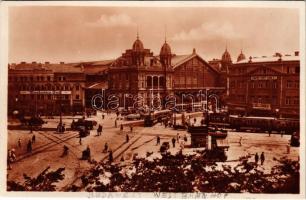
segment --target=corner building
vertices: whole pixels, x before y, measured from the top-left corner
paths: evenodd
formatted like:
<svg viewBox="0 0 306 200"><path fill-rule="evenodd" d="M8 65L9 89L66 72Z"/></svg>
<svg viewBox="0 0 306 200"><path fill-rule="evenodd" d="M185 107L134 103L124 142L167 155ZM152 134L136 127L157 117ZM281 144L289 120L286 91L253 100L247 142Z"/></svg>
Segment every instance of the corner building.
<svg viewBox="0 0 306 200"><path fill-rule="evenodd" d="M229 80L229 95L228 102L229 112L233 114L237 114L261 116L272 116L288 118L299 118L299 97L300 63L299 52L295 52L294 55L282 55L278 53L271 57L249 57L249 59L242 58L245 57L240 55L236 63L229 65L229 72L228 76Z"/></svg>

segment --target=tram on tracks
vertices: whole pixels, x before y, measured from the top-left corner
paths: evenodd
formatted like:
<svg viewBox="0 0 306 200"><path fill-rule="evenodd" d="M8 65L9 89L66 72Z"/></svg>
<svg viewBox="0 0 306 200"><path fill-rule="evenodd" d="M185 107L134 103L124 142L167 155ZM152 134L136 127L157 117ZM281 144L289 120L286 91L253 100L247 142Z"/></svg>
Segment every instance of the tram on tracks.
<svg viewBox="0 0 306 200"><path fill-rule="evenodd" d="M228 128L233 129L237 131L241 131L268 132L273 132L271 131L279 132L283 132L286 134L292 134L298 131L300 123L299 119L287 118L264 117L254 116L246 116L230 115L224 111L220 113L211 113L208 115L209 126Z"/></svg>
<svg viewBox="0 0 306 200"><path fill-rule="evenodd" d="M154 125L159 122L161 122L167 119L170 119L172 115L172 111L170 110L160 110L162 111L157 111L149 113L150 114L145 114L144 117L144 126L146 127L150 127Z"/></svg>

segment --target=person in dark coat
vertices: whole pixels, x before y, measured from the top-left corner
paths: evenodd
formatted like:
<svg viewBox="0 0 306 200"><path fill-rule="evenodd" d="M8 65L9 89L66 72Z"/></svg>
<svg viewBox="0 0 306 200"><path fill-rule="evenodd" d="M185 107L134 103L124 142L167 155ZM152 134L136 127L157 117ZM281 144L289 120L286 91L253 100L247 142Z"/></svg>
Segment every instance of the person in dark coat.
<svg viewBox="0 0 306 200"><path fill-rule="evenodd" d="M175 147L175 143L176 141L174 137L172 139L173 149Z"/></svg>
<svg viewBox="0 0 306 200"><path fill-rule="evenodd" d="M129 136L130 135L126 134L126 143L130 142L129 141Z"/></svg>
<svg viewBox="0 0 306 200"><path fill-rule="evenodd" d="M123 131L123 125L121 123L120 130L121 131Z"/></svg>
<svg viewBox="0 0 306 200"><path fill-rule="evenodd" d="M27 152L30 153L32 152L32 144L31 140L29 140L27 146Z"/></svg>
<svg viewBox="0 0 306 200"><path fill-rule="evenodd" d="M21 139L19 137L18 142L18 147L21 148Z"/></svg>
<svg viewBox="0 0 306 200"><path fill-rule="evenodd" d="M36 139L35 135L33 135L32 138L32 143L35 143Z"/></svg>
<svg viewBox="0 0 306 200"><path fill-rule="evenodd" d="M113 161L113 153L111 149L109 152L109 162L112 163Z"/></svg>
<svg viewBox="0 0 306 200"><path fill-rule="evenodd" d="M106 153L108 149L108 143L106 142L104 146L104 148L103 152L105 152Z"/></svg>
<svg viewBox="0 0 306 200"><path fill-rule="evenodd" d="M257 165L259 158L258 153L256 153L255 156L255 161L256 165Z"/></svg>
<svg viewBox="0 0 306 200"><path fill-rule="evenodd" d="M260 157L261 161L261 164L262 166L265 160L264 152L262 152Z"/></svg>
<svg viewBox="0 0 306 200"><path fill-rule="evenodd" d="M161 137L157 136L157 144L155 145L160 145L160 138Z"/></svg>

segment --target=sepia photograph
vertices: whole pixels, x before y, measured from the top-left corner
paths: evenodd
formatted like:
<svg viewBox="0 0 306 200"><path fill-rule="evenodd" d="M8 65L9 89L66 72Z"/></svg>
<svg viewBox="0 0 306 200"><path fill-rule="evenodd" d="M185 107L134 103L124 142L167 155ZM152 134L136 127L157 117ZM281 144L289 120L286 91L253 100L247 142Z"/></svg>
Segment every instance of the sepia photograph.
<svg viewBox="0 0 306 200"><path fill-rule="evenodd" d="M109 2L105 4L7 4L7 58L4 66L7 79L3 79L5 108L3 119L7 120L1 143L5 148L2 157L6 159L2 164L5 181L2 186L7 193L20 192L62 192L69 193L84 192L92 195L120 193L133 194L150 193L152 198L205 198L210 194L215 194L211 198L224 198L228 195L242 194L259 199L258 194L275 195L287 195L291 198L302 198L305 194L304 174L305 144L304 107L305 97L300 98L305 78L304 60L305 30L305 2L278 3L260 2L249 6L219 2L202 3L172 2L157 4L150 2L117 4Z"/></svg>

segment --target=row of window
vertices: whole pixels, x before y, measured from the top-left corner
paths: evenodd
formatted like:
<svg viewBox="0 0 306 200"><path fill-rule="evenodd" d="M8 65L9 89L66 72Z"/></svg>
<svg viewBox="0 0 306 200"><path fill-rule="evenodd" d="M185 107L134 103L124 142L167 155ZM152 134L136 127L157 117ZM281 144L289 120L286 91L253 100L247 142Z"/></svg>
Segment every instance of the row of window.
<svg viewBox="0 0 306 200"><path fill-rule="evenodd" d="M64 100L68 100L70 99L70 95L53 95L49 94L43 95L45 94L41 94L33 95L35 94L27 95L24 94L20 95L21 100L25 100L29 99L33 100L37 99L38 100L60 100L61 97ZM79 100L80 98L80 96L79 95L75 95L75 99Z"/></svg>
<svg viewBox="0 0 306 200"><path fill-rule="evenodd" d="M287 88L299 88L299 81L297 81L287 80L287 85L286 83Z"/></svg>
<svg viewBox="0 0 306 200"><path fill-rule="evenodd" d="M292 74L299 74L300 72L300 68L299 66L295 67L291 67L287 66L289 67L285 68L286 70L287 71L283 73ZM247 72L247 68L246 67L242 67L240 68L235 68L231 69L231 72L234 74L243 74ZM269 74L274 73L274 71L270 69L262 68L257 71L257 73L262 74Z"/></svg>
<svg viewBox="0 0 306 200"><path fill-rule="evenodd" d="M37 81L52 81L53 77L49 76L35 76L37 77L29 76L31 77L25 76L17 76L13 77L9 76L9 81L21 82L25 82L30 81L30 82ZM64 76L60 76L56 78L58 79L56 80L61 81L66 81L66 77Z"/></svg>
<svg viewBox="0 0 306 200"><path fill-rule="evenodd" d="M250 96L250 99L251 103L257 103L270 104L274 105L278 103L277 100L278 102L277 96L271 96L273 97L266 95L260 95L256 96Z"/></svg>
<svg viewBox="0 0 306 200"><path fill-rule="evenodd" d="M55 90L59 90L57 91L62 90L72 90L73 88L73 86L67 85L62 86L56 85L58 86L50 85L40 85L34 86L20 85L19 88L20 91L43 91L48 90L50 91ZM80 86L79 85L75 85L74 89L78 91L80 88Z"/></svg>
<svg viewBox="0 0 306 200"><path fill-rule="evenodd" d="M288 105L299 105L299 97L297 96L286 96L285 100L285 104Z"/></svg>
<svg viewBox="0 0 306 200"><path fill-rule="evenodd" d="M250 88L274 88L274 89L278 88L278 86L277 81L251 81L250 84ZM234 80L230 82L230 88L245 88L247 85L246 81L236 81Z"/></svg>

